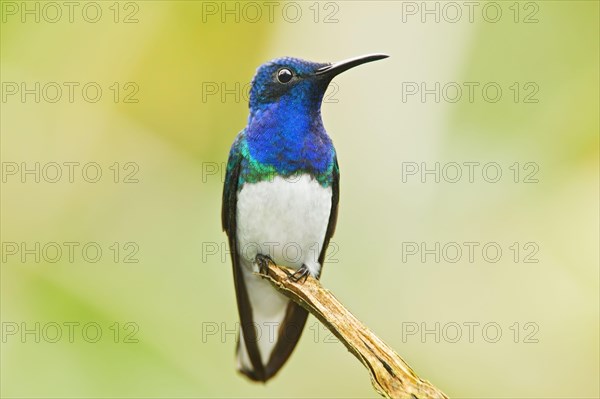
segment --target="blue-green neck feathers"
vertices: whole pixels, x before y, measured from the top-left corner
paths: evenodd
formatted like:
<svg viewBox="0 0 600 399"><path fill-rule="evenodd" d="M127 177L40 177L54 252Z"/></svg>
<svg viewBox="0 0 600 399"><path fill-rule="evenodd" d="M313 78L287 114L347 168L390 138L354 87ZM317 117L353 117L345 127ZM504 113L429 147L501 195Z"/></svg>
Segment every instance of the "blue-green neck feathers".
<svg viewBox="0 0 600 399"><path fill-rule="evenodd" d="M315 71L328 64L318 64L291 58L281 58L260 67L253 81L250 96L250 114L247 126L234 145L243 158L240 183L266 180L278 175L288 177L307 172L325 186L330 185L335 153L333 145L323 126L320 109L324 93L329 81L310 78ZM292 78L286 83L278 82L278 74L283 69L289 70Z"/></svg>

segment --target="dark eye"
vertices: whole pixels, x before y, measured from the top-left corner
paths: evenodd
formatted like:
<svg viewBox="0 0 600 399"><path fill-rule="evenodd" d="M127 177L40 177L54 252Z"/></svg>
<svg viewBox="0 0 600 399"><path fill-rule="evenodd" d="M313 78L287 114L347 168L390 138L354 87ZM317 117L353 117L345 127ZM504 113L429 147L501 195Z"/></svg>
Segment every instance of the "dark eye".
<svg viewBox="0 0 600 399"><path fill-rule="evenodd" d="M281 68L277 73L277 78L279 82L284 84L289 82L292 78L293 74L290 70L286 68Z"/></svg>

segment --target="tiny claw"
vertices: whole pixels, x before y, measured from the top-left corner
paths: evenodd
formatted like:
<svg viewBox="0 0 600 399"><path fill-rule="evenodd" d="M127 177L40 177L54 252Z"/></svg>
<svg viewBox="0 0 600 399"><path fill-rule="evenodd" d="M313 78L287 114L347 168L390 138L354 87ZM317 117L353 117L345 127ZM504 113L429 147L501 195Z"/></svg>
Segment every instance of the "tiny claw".
<svg viewBox="0 0 600 399"><path fill-rule="evenodd" d="M294 282L298 282L302 279L303 284L306 280L309 274L309 270L306 265L303 264L300 269L299 268L296 272L289 276L289 279Z"/></svg>
<svg viewBox="0 0 600 399"><path fill-rule="evenodd" d="M260 273L266 275L268 274L268 267L269 263L274 264L273 260L269 255L257 254L255 258L255 262L258 266L259 270Z"/></svg>

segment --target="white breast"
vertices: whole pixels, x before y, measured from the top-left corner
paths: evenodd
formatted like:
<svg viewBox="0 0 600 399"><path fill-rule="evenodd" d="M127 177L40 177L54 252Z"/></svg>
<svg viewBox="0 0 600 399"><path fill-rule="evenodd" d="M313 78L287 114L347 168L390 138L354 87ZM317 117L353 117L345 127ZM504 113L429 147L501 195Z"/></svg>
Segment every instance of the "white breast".
<svg viewBox="0 0 600 399"><path fill-rule="evenodd" d="M273 179L252 184L246 183L238 194L237 209L237 228L238 250L246 265L251 265L257 253L271 256L276 263L288 267L299 268L305 263L312 275L318 275L321 266L318 262L328 224L331 208L332 189L323 187L307 173L302 175L284 178L278 176Z"/></svg>

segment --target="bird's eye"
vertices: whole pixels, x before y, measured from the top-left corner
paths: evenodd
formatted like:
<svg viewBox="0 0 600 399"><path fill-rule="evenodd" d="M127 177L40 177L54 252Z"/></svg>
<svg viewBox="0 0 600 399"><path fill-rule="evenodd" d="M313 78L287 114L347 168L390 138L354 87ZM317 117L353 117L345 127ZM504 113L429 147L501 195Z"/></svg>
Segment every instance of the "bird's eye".
<svg viewBox="0 0 600 399"><path fill-rule="evenodd" d="M286 68L281 68L277 73L277 78L279 82L284 84L289 82L292 79L293 75L292 71Z"/></svg>

